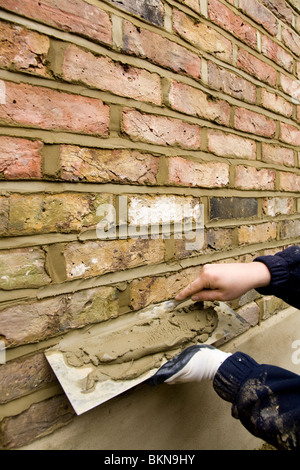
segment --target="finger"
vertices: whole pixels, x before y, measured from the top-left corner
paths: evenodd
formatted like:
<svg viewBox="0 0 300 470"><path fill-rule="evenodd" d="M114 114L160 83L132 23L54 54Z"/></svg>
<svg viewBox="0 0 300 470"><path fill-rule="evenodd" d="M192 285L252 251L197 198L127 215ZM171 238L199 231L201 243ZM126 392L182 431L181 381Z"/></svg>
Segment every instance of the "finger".
<svg viewBox="0 0 300 470"><path fill-rule="evenodd" d="M175 298L177 300L183 300L188 297L190 297L195 294L202 290L204 287L203 283L200 277L199 278L191 283L178 294Z"/></svg>
<svg viewBox="0 0 300 470"><path fill-rule="evenodd" d="M192 295L191 299L194 301L219 301L224 300L222 292L218 290L213 290L205 289L200 292L195 293L197 294Z"/></svg>

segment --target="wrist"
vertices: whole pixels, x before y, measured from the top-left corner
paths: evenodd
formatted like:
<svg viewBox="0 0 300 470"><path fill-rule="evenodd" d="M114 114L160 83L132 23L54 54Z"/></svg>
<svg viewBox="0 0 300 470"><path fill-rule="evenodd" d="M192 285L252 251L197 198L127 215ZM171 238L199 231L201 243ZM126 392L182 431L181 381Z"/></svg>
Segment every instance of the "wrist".
<svg viewBox="0 0 300 470"><path fill-rule="evenodd" d="M250 263L252 267L255 276L254 285L255 283L254 288L256 288L265 287L269 285L271 281L271 274L267 266L263 263L259 261L253 261L253 263Z"/></svg>

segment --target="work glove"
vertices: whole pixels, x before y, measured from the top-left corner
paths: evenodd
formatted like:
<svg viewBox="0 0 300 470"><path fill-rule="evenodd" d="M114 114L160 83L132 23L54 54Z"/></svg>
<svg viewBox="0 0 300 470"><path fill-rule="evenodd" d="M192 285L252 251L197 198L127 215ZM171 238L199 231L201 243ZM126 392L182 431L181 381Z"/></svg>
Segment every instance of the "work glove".
<svg viewBox="0 0 300 470"><path fill-rule="evenodd" d="M223 352L209 345L202 344L198 344L189 347L167 362L156 372L154 376L147 380L148 385L157 385L162 383L173 384L189 382L199 382L204 379L214 380L213 379L219 367L231 354Z"/></svg>

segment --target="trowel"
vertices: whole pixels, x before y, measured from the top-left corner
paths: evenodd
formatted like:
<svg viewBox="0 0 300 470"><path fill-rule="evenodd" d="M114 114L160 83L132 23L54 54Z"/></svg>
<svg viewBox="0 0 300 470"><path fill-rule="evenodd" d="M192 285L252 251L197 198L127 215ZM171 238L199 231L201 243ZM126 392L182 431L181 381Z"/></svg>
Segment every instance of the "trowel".
<svg viewBox="0 0 300 470"><path fill-rule="evenodd" d="M103 323L97 324L83 330L76 330L67 334L57 345L44 352L48 361L77 415L79 415L125 392L152 377L166 361L165 354L159 363L134 378L123 380L118 378L112 379L106 376L104 380L96 381L88 391L86 385L90 375L94 370L93 363L75 365L66 360L66 352L75 348L76 351L87 350L90 344L101 344L103 338L119 336L124 338L124 332L158 318L162 315L167 315L187 303L191 305L191 301L179 301L172 300L148 307L136 313L125 315ZM222 345L222 340L227 340L241 332L246 328L245 321L225 304L218 310L218 325L206 344ZM180 345L181 337L172 344L175 353ZM103 360L109 360L109 354L103 349ZM183 315L179 309L178 315ZM129 352L133 350L128 346Z"/></svg>

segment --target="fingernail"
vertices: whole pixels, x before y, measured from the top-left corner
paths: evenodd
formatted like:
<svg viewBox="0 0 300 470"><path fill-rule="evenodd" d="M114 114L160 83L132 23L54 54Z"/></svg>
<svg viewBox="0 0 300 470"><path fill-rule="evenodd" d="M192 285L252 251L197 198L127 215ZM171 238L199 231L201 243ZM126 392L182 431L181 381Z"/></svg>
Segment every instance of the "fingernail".
<svg viewBox="0 0 300 470"><path fill-rule="evenodd" d="M197 301L199 300L199 297L198 296L194 296L193 295L192 300Z"/></svg>

